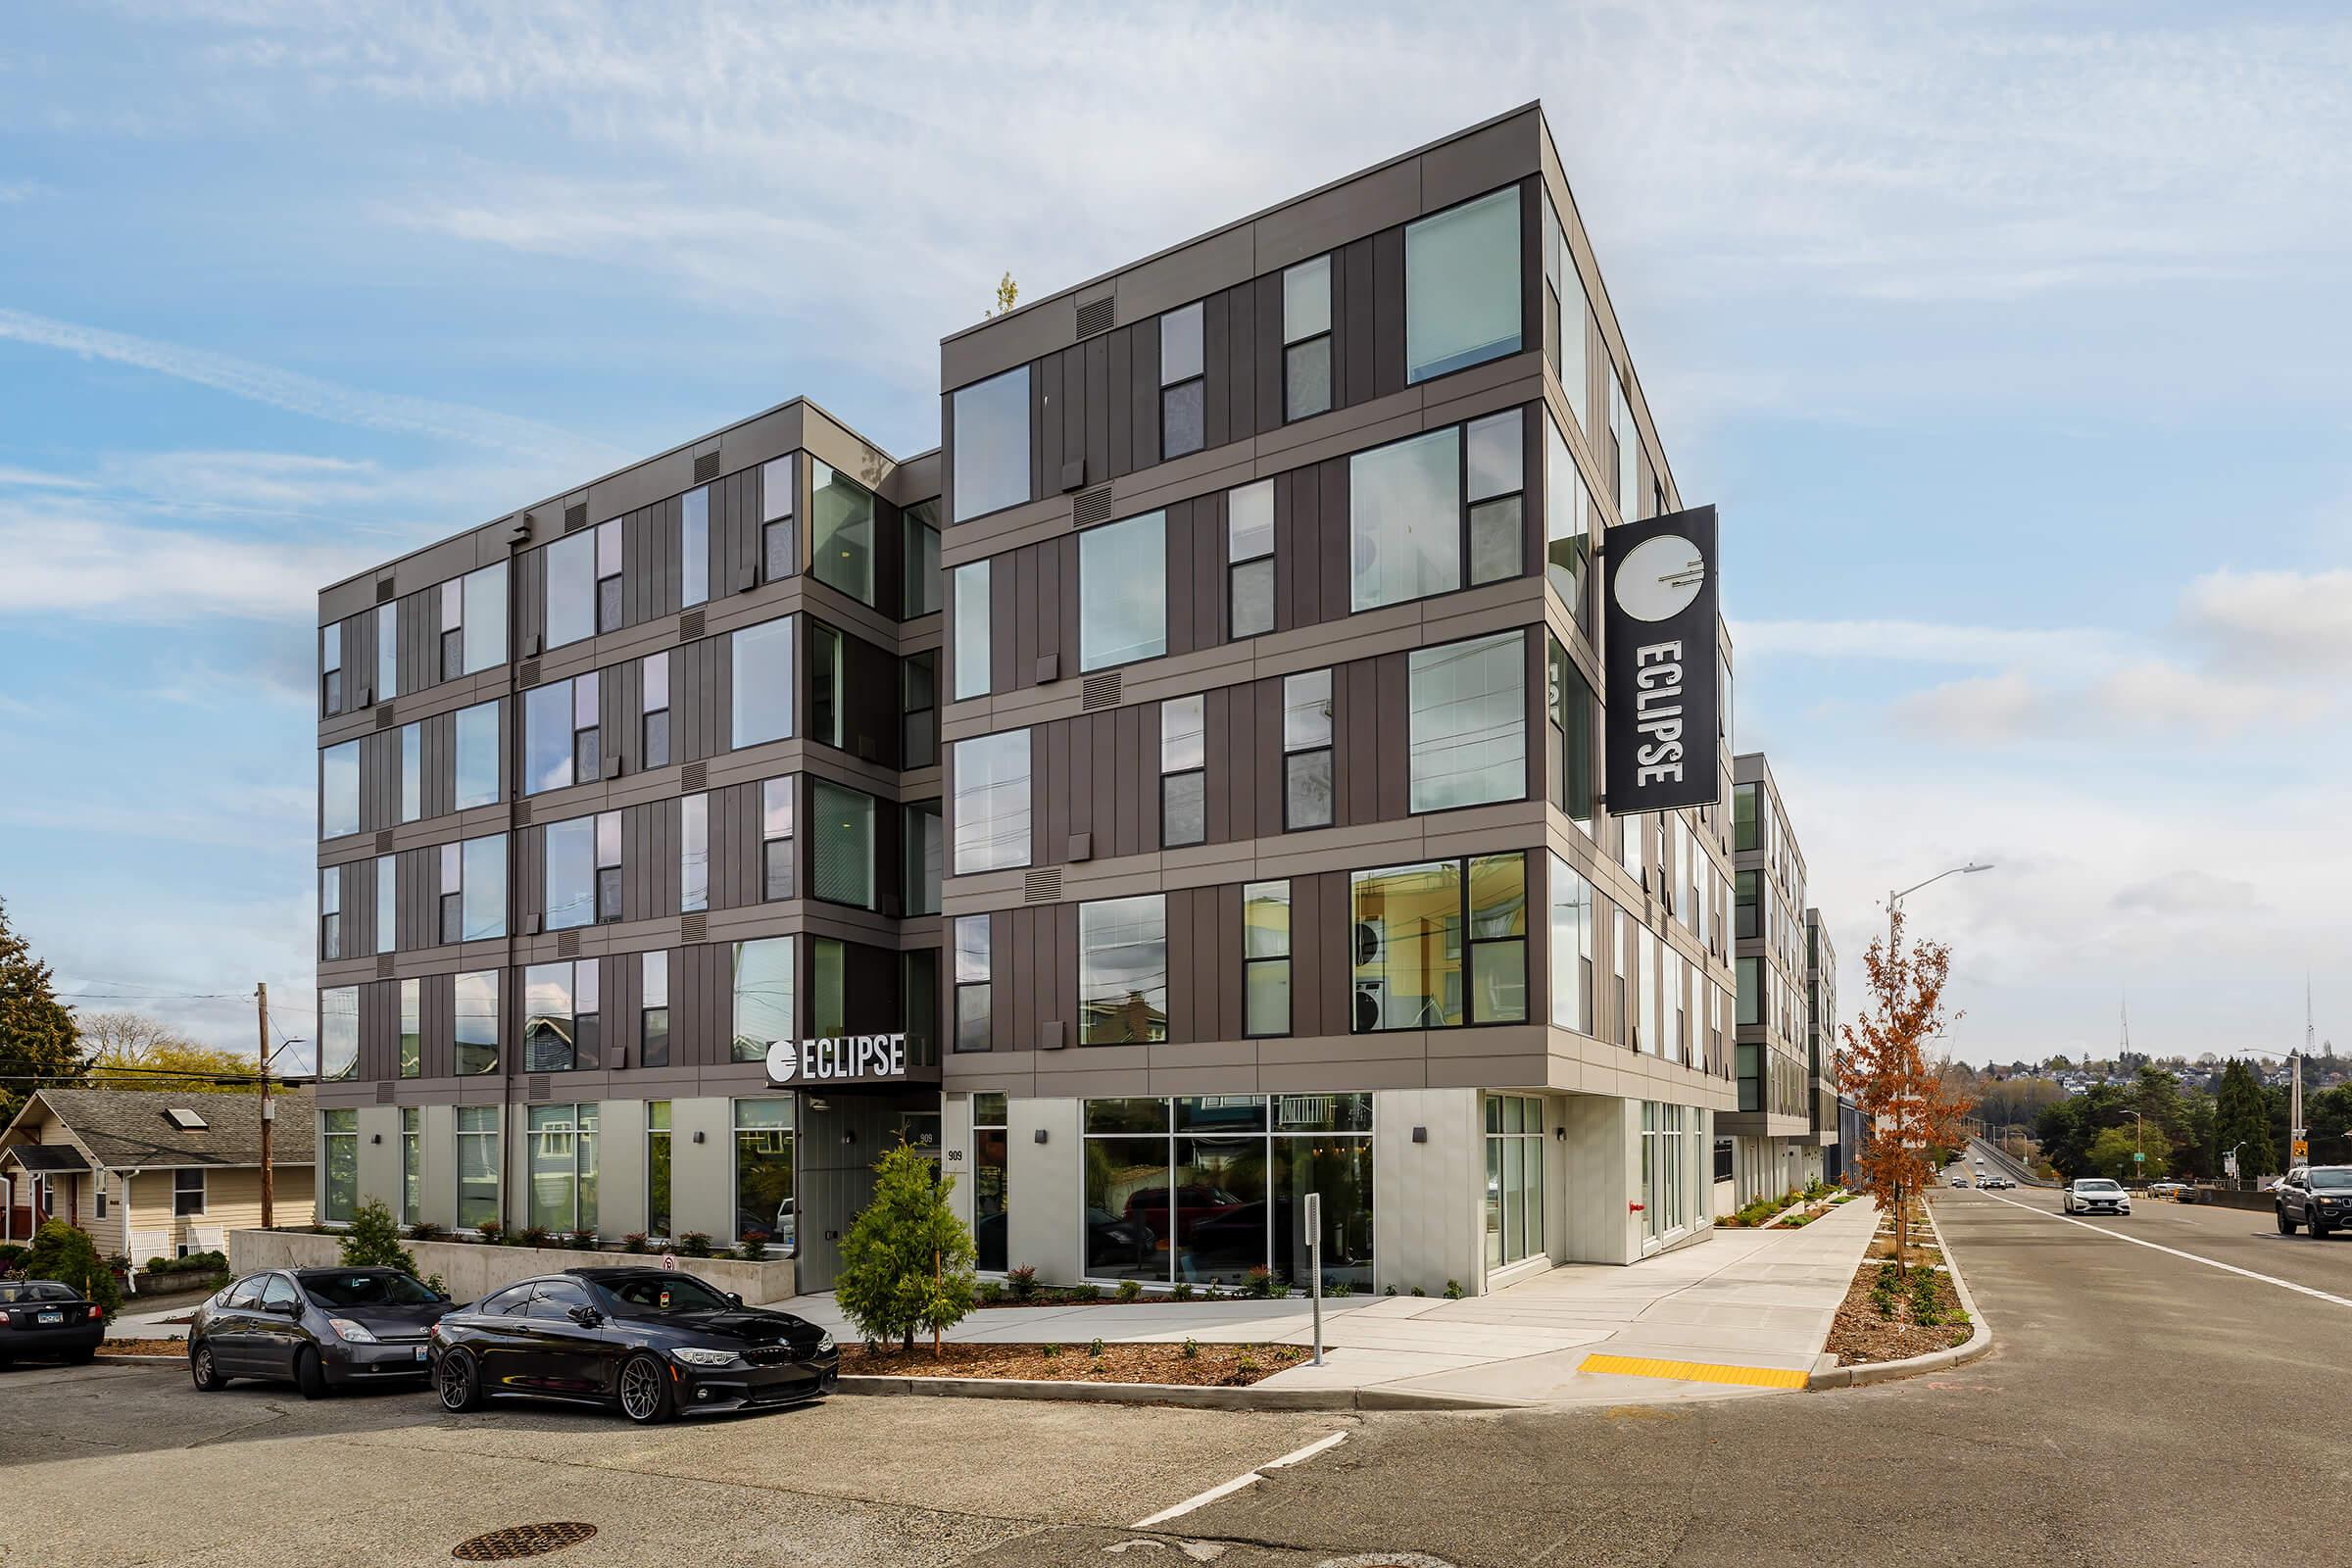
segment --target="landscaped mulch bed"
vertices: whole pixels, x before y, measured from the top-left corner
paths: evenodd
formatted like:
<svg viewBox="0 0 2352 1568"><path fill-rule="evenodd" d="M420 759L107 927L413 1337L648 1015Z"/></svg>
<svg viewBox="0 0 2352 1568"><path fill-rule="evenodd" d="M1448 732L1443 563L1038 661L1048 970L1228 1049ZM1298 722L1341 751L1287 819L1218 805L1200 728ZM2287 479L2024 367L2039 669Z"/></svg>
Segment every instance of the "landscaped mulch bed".
<svg viewBox="0 0 2352 1568"><path fill-rule="evenodd" d="M1913 1323L1909 1281L1898 1287L1893 1317L1882 1317L1874 1300L1873 1288L1884 1265L1866 1260L1860 1265L1835 1319L1826 1347L1844 1365L1895 1361L1966 1344L1974 1331L1971 1323L1956 1320L1963 1308L1949 1276L1914 1260L1910 1276L1934 1279L1941 1321L1932 1326Z"/></svg>
<svg viewBox="0 0 2352 1568"><path fill-rule="evenodd" d="M110 1338L101 1343L100 1353L106 1354L167 1355L176 1357L185 1355L187 1347L185 1340L166 1339L121 1339Z"/></svg>
<svg viewBox="0 0 2352 1568"><path fill-rule="evenodd" d="M894 1376L1019 1379L1069 1382L1244 1387L1298 1363L1307 1353L1295 1346L1200 1345L1189 1357L1180 1344L1111 1344L1095 1357L1087 1345L1063 1346L1053 1355L1040 1344L949 1343L936 1357L927 1344L907 1352L895 1348L872 1353L857 1344L843 1346L841 1371L846 1376Z"/></svg>

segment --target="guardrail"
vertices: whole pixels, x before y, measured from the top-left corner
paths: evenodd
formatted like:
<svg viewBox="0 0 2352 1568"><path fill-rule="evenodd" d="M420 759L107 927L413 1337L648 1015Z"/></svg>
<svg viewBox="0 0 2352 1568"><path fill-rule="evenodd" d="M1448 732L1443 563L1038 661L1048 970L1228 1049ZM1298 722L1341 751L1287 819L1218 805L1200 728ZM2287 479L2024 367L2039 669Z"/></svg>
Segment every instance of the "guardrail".
<svg viewBox="0 0 2352 1568"><path fill-rule="evenodd" d="M1984 1140L1972 1138L1969 1143L1972 1156L1984 1158L2003 1175L2017 1181L2019 1185L2044 1189L2056 1189L2061 1183L2038 1176L2000 1147Z"/></svg>

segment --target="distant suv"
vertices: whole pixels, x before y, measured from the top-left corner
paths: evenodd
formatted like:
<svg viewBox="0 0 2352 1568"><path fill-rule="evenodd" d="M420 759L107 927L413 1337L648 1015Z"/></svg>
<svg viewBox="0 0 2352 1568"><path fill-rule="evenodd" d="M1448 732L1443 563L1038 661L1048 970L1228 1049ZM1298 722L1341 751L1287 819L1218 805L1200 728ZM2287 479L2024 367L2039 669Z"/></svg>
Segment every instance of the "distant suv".
<svg viewBox="0 0 2352 1568"><path fill-rule="evenodd" d="M2281 1234L2293 1234L2299 1225L2307 1226L2312 1238L2321 1239L2339 1226L2352 1228L2352 1166L2315 1166L2293 1170L2273 1189L2277 1222Z"/></svg>
<svg viewBox="0 0 2352 1568"><path fill-rule="evenodd" d="M2066 1214L2107 1212L2128 1215L2131 1211L2131 1199L2127 1191L2114 1180L2105 1178L2082 1178L2071 1183L2062 1194L2062 1211Z"/></svg>

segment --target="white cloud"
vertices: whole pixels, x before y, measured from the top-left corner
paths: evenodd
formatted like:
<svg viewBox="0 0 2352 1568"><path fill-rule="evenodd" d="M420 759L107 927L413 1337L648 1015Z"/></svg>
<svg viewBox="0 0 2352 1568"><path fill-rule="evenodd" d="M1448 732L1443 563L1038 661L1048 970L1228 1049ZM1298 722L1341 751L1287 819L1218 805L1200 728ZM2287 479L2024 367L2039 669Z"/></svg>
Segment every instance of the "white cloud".
<svg viewBox="0 0 2352 1568"><path fill-rule="evenodd" d="M1984 667L2026 662L2068 665L2104 664L2120 657L2123 645L2114 633L2091 627L2038 629L1911 620L1736 620L1731 625L1732 646L1740 662L1760 658L1820 658Z"/></svg>
<svg viewBox="0 0 2352 1568"><path fill-rule="evenodd" d="M365 564L368 552L347 541L332 545L255 544L190 531L130 525L110 520L97 507L14 507L0 504L0 614L55 612L107 615L174 624L213 614L262 619L309 619L318 587Z"/></svg>
<svg viewBox="0 0 2352 1568"><path fill-rule="evenodd" d="M2196 578L2181 595L2180 619L2186 631L2211 643L2222 657L2237 664L2317 674L2352 663L2352 568L2316 571L2221 569Z"/></svg>

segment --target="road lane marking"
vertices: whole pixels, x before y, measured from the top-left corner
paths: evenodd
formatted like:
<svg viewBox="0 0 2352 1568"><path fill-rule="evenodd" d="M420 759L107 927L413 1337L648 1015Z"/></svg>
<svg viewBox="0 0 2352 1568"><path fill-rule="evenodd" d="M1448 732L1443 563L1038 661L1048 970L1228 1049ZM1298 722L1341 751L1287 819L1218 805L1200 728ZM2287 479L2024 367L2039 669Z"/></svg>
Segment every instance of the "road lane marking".
<svg viewBox="0 0 2352 1568"><path fill-rule="evenodd" d="M1807 1388L1810 1375L1803 1371L1683 1361L1595 1353L1588 1355L1577 1369L1581 1372L1788 1389Z"/></svg>
<svg viewBox="0 0 2352 1568"><path fill-rule="evenodd" d="M1344 1442L1348 1433L1341 1431L1332 1433L1285 1455L1211 1488L1194 1496L1134 1523L1130 1528L1138 1530L1154 1528L1219 1500L1258 1482L1264 1473L1297 1465Z"/></svg>
<svg viewBox="0 0 2352 1568"><path fill-rule="evenodd" d="M2067 1215L2053 1213L2020 1201L1992 1195L1984 1195L2032 1214L2083 1228L2097 1234L2199 1263L2212 1268L2272 1285L2345 1307L2352 1307L2352 1299L2314 1288L2128 1235Z"/></svg>

